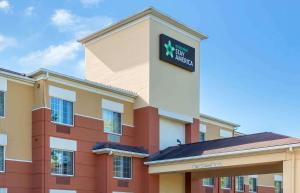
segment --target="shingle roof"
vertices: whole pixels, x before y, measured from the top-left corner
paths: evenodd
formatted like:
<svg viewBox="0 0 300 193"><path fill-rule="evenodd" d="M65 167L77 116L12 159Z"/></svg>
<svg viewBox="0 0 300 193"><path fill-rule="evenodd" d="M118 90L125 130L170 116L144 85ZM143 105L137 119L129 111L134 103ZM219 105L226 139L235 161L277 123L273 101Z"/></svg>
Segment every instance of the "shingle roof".
<svg viewBox="0 0 300 193"><path fill-rule="evenodd" d="M204 155L211 155L221 153L232 152L260 148L264 148L283 145L293 144L300 143L300 139L290 137L282 135L269 132L265 132L263 133L259 133L255 134L238 136L229 138L219 139L201 142L189 144L174 146L170 147L155 154L149 157L148 162L155 161L174 159L189 157L199 156Z"/></svg>
<svg viewBox="0 0 300 193"><path fill-rule="evenodd" d="M10 70L3 68L0 67L0 71L12 74L22 76L26 77L25 76L27 75L25 73L21 73Z"/></svg>
<svg viewBox="0 0 300 193"><path fill-rule="evenodd" d="M109 148L110 149L125 151L135 153L148 154L148 151L142 147L132 146L124 145L116 143L108 142L99 142L93 147L93 151L103 149Z"/></svg>

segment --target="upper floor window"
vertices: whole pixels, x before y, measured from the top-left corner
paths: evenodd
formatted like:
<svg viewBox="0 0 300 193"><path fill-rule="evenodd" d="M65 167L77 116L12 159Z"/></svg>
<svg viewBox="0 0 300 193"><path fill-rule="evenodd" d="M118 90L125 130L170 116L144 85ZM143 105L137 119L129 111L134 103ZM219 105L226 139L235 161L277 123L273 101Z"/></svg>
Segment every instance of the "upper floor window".
<svg viewBox="0 0 300 193"><path fill-rule="evenodd" d="M221 138L225 138L232 137L233 136L233 132L228 130L222 129L220 129L220 136Z"/></svg>
<svg viewBox="0 0 300 193"><path fill-rule="evenodd" d="M214 186L214 178L205 178L201 181L203 181L203 186L210 186L210 187Z"/></svg>
<svg viewBox="0 0 300 193"><path fill-rule="evenodd" d="M221 188L224 189L231 189L231 177L221 177Z"/></svg>
<svg viewBox="0 0 300 193"><path fill-rule="evenodd" d="M51 173L54 175L73 176L74 174L74 152L65 150L55 149L51 149Z"/></svg>
<svg viewBox="0 0 300 193"><path fill-rule="evenodd" d="M199 135L200 138L199 141L202 142L206 140L206 125L204 124L200 124L200 129L199 133L200 137Z"/></svg>
<svg viewBox="0 0 300 193"><path fill-rule="evenodd" d="M7 188L0 188L0 193L7 193Z"/></svg>
<svg viewBox="0 0 300 193"><path fill-rule="evenodd" d="M257 178L252 176L249 176L249 192L257 192Z"/></svg>
<svg viewBox="0 0 300 193"><path fill-rule="evenodd" d="M4 150L4 146L0 146L0 172L4 172L4 170L5 164L4 166L5 162L5 157L4 152L5 154Z"/></svg>
<svg viewBox="0 0 300 193"><path fill-rule="evenodd" d="M131 157L119 156L115 156L113 157L114 171L113 169L114 177L117 178L123 178L128 179L132 178L132 159Z"/></svg>
<svg viewBox="0 0 300 193"><path fill-rule="evenodd" d="M276 175L274 176L275 180L274 178L275 193L282 193L283 192L282 181L282 176L280 175Z"/></svg>
<svg viewBox="0 0 300 193"><path fill-rule="evenodd" d="M237 192L244 192L244 177L242 176L236 176L235 179L235 188Z"/></svg>
<svg viewBox="0 0 300 193"><path fill-rule="evenodd" d="M51 120L56 123L68 125L73 125L73 102L69 101L54 97L51 97L50 101L51 111Z"/></svg>
<svg viewBox="0 0 300 193"><path fill-rule="evenodd" d="M104 129L105 132L116 134L121 134L121 113L115 112L105 109L103 109L103 113Z"/></svg>
<svg viewBox="0 0 300 193"><path fill-rule="evenodd" d="M0 117L4 117L5 115L5 92L4 91L0 91Z"/></svg>

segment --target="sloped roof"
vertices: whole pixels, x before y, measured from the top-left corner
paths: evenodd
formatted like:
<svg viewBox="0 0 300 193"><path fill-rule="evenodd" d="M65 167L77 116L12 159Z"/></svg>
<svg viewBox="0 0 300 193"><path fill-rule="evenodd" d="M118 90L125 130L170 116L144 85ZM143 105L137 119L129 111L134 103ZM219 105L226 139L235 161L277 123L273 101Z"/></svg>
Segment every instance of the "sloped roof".
<svg viewBox="0 0 300 193"><path fill-rule="evenodd" d="M248 135L244 135L228 138L219 139L201 142L189 144L174 146L170 147L155 154L149 157L148 162L175 159L191 157L197 156L210 155L222 153L236 152L246 150L279 146L293 144L300 144L300 139L274 133L270 132L263 132L265 133L260 133Z"/></svg>

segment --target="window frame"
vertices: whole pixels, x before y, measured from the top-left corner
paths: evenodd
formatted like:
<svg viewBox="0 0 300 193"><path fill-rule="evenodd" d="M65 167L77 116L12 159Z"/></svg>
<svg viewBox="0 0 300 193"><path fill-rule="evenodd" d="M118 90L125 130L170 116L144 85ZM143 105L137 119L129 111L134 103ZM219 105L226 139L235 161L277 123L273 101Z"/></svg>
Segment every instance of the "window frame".
<svg viewBox="0 0 300 193"><path fill-rule="evenodd" d="M205 179L210 179L208 178L203 178L202 181L202 186L207 187L214 187L215 183L215 178L211 177L212 180L213 178L213 183L211 184L207 184L203 183L205 182Z"/></svg>
<svg viewBox="0 0 300 193"><path fill-rule="evenodd" d="M62 149L54 148L50 148L51 152L50 150L50 163L51 175L54 176L59 176L70 177L74 177L75 175L75 151L73 151ZM73 156L72 162L73 160L72 167L72 173L74 174L56 174L52 172L52 161L51 163L52 157L52 150L56 150L70 152L72 153L72 158Z"/></svg>
<svg viewBox="0 0 300 193"><path fill-rule="evenodd" d="M106 108L102 108L102 115L103 125L103 129L104 133L115 135L122 136L123 130L123 123L122 125L123 121L123 118L122 113L114 111L111 110ZM103 112L104 110L109 111L113 113L119 113L120 115L120 133L116 133L108 131L105 131L105 125L104 120L105 122L104 117L104 112Z"/></svg>
<svg viewBox="0 0 300 193"><path fill-rule="evenodd" d="M74 107L74 102L72 101L66 100L61 98L50 96L50 110L51 122L55 124L66 126L70 127L74 127L75 116ZM52 120L52 115L51 102L52 104L51 99L53 98L58 99L64 101L71 102L72 104L72 124L68 124L55 121Z"/></svg>
<svg viewBox="0 0 300 193"><path fill-rule="evenodd" d="M199 138L199 142L203 142L206 141L206 132L201 132L200 130L199 135L200 135ZM203 138L202 140L202 136L203 134Z"/></svg>
<svg viewBox="0 0 300 193"><path fill-rule="evenodd" d="M4 116L0 115L0 119L2 119L6 117L6 95L7 91L0 90L0 92L3 92L3 104L4 102L3 109L3 115Z"/></svg>
<svg viewBox="0 0 300 193"><path fill-rule="evenodd" d="M220 179L221 183L220 181L221 189L226 190L231 190L232 188L232 178L231 177L223 176L225 177L221 177L221 181ZM223 179L226 178L230 180L230 187L223 187L222 183L222 180Z"/></svg>
<svg viewBox="0 0 300 193"><path fill-rule="evenodd" d="M245 192L245 177L243 176L235 176L235 191L238 192ZM238 180L236 180L240 178L244 179L243 180L242 190L236 189L239 187L237 186L238 182L237 184Z"/></svg>
<svg viewBox="0 0 300 193"><path fill-rule="evenodd" d="M5 162L6 158L6 146L4 145L0 145L0 147L3 147L3 170L0 170L0 173L5 173L6 169L5 171L6 167L6 162L5 164L6 160Z"/></svg>
<svg viewBox="0 0 300 193"><path fill-rule="evenodd" d="M116 179L131 180L132 180L133 176L133 171L132 164L133 166L133 161L132 157L120 155L114 155L112 160L113 162L113 178ZM114 157L121 157L121 158L125 157L130 158L130 178L124 177L119 177L115 176L115 171L114 167L115 169L114 161Z"/></svg>
<svg viewBox="0 0 300 193"><path fill-rule="evenodd" d="M249 192L253 193L257 193L257 178L255 177L249 177ZM250 181L251 179L255 179L256 181L255 185L256 183L255 190L256 191L251 190L250 186L251 188ZM252 186L252 188L253 188L253 187Z"/></svg>

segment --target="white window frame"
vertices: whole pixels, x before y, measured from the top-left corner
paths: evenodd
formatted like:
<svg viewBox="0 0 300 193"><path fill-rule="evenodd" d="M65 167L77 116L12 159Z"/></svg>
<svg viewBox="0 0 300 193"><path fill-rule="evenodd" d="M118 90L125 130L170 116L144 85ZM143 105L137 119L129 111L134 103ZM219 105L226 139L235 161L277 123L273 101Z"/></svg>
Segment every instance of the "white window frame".
<svg viewBox="0 0 300 193"><path fill-rule="evenodd" d="M211 177L213 180L213 184L207 184L203 183L205 182L205 179L210 179L208 178L203 178L202 181L202 186L207 187L214 187L215 183L215 179L212 177Z"/></svg>
<svg viewBox="0 0 300 193"><path fill-rule="evenodd" d="M245 192L245 177L243 176L235 176L235 191L238 192ZM244 188L242 190L238 190L236 185L237 183L237 178L243 178L243 184L242 188Z"/></svg>
<svg viewBox="0 0 300 193"><path fill-rule="evenodd" d="M257 193L258 184L257 177L258 176L249 176L249 181L248 179L249 183L249 192L253 193ZM256 189L255 187L256 191L250 190L250 181L251 179L255 179L256 181Z"/></svg>
<svg viewBox="0 0 300 193"><path fill-rule="evenodd" d="M220 181L221 189L226 190L231 190L232 188L232 178L231 177L223 176L225 177L221 177L221 183ZM230 179L230 187L223 187L222 182L222 178L226 178Z"/></svg>
<svg viewBox="0 0 300 193"><path fill-rule="evenodd" d="M75 193L78 191L72 190L65 190L55 189L51 189L50 188L49 193Z"/></svg>
<svg viewBox="0 0 300 193"><path fill-rule="evenodd" d="M50 166L51 170L51 175L54 176L61 176L70 177L74 177L75 175L75 151L68 150L56 148L50 148L50 162L51 168ZM57 150L69 152L72 152L73 159L71 160L73 160L72 167L73 165L72 171L73 169L73 173L72 175L68 174L58 174L52 173L52 165L51 161L52 157L51 158L52 154L52 150Z"/></svg>
<svg viewBox="0 0 300 193"><path fill-rule="evenodd" d="M75 119L74 116L75 115L74 110L74 101L67 100L53 96L50 96L50 114L51 113L51 98L54 98L59 99L65 101L71 102L72 104L72 112L73 110L72 115L72 124L67 124L55 121L52 120L52 114L49 115L51 116L51 122L55 124L60 125L71 127L74 127L75 122L74 124Z"/></svg>
<svg viewBox="0 0 300 193"><path fill-rule="evenodd" d="M114 111L109 109L103 108L102 109L102 113L103 125L103 129L104 133L115 135L122 136L123 132L123 123L122 125L123 121L123 113ZM120 122L120 128L121 126L120 130L120 133L116 133L108 131L105 130L104 121L104 112L103 112L104 110L109 111L114 113L118 113L122 116L119 117L121 117Z"/></svg>
<svg viewBox="0 0 300 193"><path fill-rule="evenodd" d="M119 179L132 180L133 176L133 167L132 169L133 161L133 157L121 155L115 155L112 157L117 156L122 157L126 157L130 158L130 174L131 174L130 178L122 177L118 177L114 176L114 160L112 160L113 162L113 178L115 179Z"/></svg>
<svg viewBox="0 0 300 193"><path fill-rule="evenodd" d="M0 170L0 173L5 173L6 169L6 147L7 146L3 145L0 144L1 147L3 147L3 170L4 171Z"/></svg>

